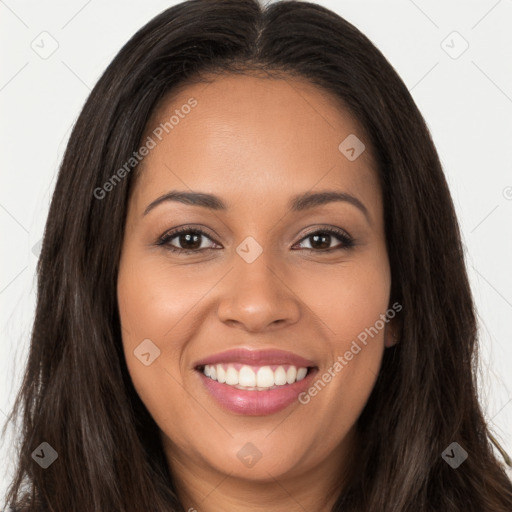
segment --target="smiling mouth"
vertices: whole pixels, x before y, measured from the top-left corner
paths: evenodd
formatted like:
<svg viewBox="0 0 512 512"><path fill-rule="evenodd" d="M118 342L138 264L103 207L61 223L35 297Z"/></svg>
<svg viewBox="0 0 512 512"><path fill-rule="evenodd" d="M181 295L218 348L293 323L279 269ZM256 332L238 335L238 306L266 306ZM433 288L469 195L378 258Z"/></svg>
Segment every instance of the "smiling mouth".
<svg viewBox="0 0 512 512"><path fill-rule="evenodd" d="M300 405L298 398L311 384L319 370L314 360L308 359L288 351L272 349L251 350L241 346L227 351L208 356L196 362L193 366L203 388L219 407L232 413L253 416L262 416L277 413L294 404Z"/></svg>
<svg viewBox="0 0 512 512"><path fill-rule="evenodd" d="M212 380L240 390L251 391L267 391L282 388L280 387L291 385L304 379L315 367L310 366L306 367L287 364L256 366L237 363L217 363L198 366L196 369Z"/></svg>

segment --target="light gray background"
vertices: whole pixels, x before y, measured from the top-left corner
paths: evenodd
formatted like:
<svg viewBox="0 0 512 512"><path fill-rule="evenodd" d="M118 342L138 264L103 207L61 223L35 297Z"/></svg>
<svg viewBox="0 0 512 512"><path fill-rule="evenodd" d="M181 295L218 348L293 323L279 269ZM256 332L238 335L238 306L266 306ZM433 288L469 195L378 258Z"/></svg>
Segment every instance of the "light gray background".
<svg viewBox="0 0 512 512"><path fill-rule="evenodd" d="M443 164L457 210L465 244L468 269L479 314L481 333L482 403L496 437L512 456L512 274L509 266L512 261L512 30L512 0L451 1L401 0L388 1L324 0L316 2L337 12L364 32L381 50L403 78L428 123ZM107 0L39 1L0 0L0 35L2 62L0 69L1 153L0 223L1 227L0 309L0 421L2 425L20 381L26 357L35 301L35 269L38 249L59 164L73 124L89 92L116 53L135 31L157 14L178 2L158 0L146 1ZM0 452L4 474L0 475L0 496L4 496L12 465L10 452L13 439L11 431ZM44 54L58 44L56 51L50 56Z"/></svg>

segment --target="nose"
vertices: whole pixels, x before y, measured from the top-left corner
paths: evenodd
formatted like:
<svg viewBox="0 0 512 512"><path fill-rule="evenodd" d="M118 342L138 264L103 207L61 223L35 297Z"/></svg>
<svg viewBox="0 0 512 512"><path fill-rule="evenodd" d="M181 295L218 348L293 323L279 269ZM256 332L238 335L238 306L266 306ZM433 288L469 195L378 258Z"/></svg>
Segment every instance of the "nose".
<svg viewBox="0 0 512 512"><path fill-rule="evenodd" d="M291 283L287 281L286 273L274 270L275 266L270 267L264 251L254 262L248 263L241 258L234 262L234 267L225 281L221 299L217 311L219 319L226 324L244 329L250 332L258 332L287 326L295 323L299 320L301 312L300 299L292 289Z"/></svg>

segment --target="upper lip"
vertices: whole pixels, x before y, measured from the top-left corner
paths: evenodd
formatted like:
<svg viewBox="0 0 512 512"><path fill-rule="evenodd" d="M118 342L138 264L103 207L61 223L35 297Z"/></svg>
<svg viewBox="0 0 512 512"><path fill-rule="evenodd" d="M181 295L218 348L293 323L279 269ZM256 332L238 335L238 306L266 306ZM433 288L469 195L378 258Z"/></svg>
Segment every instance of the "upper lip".
<svg viewBox="0 0 512 512"><path fill-rule="evenodd" d="M256 350L252 350L245 348L232 349L206 357L195 363L193 367L223 363L237 363L256 366L275 365L279 365L286 364L298 367L314 367L315 363L296 354L281 350L272 349Z"/></svg>

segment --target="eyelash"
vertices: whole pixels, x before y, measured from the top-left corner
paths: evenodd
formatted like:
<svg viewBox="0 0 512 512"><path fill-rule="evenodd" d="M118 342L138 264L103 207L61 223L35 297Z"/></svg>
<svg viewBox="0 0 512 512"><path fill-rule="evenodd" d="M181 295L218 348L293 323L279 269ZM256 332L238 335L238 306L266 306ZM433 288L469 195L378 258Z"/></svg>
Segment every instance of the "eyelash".
<svg viewBox="0 0 512 512"><path fill-rule="evenodd" d="M213 248L193 249L185 249L172 246L169 242L181 234L187 233L200 235L210 239L214 242L206 232L200 229L186 226L185 227L177 228L166 233L158 239L156 245L161 246L166 246L165 248L175 253L186 254L197 254L203 251L212 250L218 250ZM316 234L326 234L333 235L341 241L343 245L328 249L314 249L306 248L302 249L309 252L322 253L330 253L339 250L348 250L354 247L356 241L340 229L329 227L320 228L304 236L299 242L301 242Z"/></svg>

